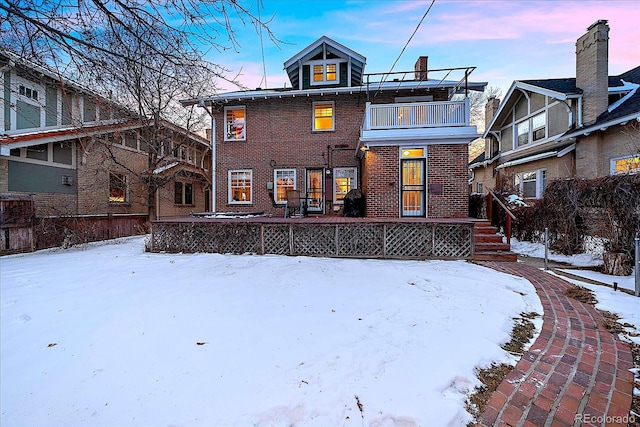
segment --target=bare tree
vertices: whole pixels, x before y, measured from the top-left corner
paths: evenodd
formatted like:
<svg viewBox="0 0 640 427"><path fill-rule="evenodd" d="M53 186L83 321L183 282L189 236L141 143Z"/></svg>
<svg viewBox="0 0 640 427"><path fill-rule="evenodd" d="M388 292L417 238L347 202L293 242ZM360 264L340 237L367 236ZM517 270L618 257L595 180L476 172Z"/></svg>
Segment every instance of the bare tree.
<svg viewBox="0 0 640 427"><path fill-rule="evenodd" d="M146 185L146 204L152 217L157 191L173 179L172 175L154 173L181 151L180 141L188 146L188 135L176 136L175 129L167 130L167 122L177 123L189 131L202 131L207 121L200 109L186 109L179 104L179 99L194 98L217 91L216 82L222 79L240 85L233 74L223 66L201 60L206 52L241 48L235 37L234 26L250 24L259 32L265 32L274 43L279 42L268 28L268 22L261 19L255 3L248 7L235 0L0 0L0 44L25 59L49 66L61 76L84 84L130 111L128 120L140 120L140 146L149 152L146 171L137 170L118 156L118 147L113 148L113 135L93 139L102 146L104 168L116 166Z"/></svg>

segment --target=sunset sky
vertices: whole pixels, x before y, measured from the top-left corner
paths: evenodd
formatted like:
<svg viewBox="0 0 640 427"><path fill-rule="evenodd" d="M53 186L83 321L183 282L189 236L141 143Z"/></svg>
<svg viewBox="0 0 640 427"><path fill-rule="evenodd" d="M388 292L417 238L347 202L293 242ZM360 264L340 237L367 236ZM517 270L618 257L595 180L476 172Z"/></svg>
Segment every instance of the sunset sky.
<svg viewBox="0 0 640 427"><path fill-rule="evenodd" d="M263 79L262 49L259 35L250 24L234 23L239 44L238 51L210 52L207 59L240 73L239 80L248 88L291 86L283 70L283 63L320 37L325 35L368 58L365 73L389 72L429 6L430 10L392 71L410 71L419 55L429 55L429 69L476 66L470 80L484 82L501 89L503 96L514 79L536 79L575 76L575 42L591 24L600 19L609 20L610 29L609 74L619 74L640 65L640 0L520 1L490 1L436 0L432 6L431 0L369 0L363 1L257 0L251 11L257 15L257 5L261 3L260 15L263 20L271 20L269 28L282 43L275 46L266 33L262 33L267 83Z"/></svg>

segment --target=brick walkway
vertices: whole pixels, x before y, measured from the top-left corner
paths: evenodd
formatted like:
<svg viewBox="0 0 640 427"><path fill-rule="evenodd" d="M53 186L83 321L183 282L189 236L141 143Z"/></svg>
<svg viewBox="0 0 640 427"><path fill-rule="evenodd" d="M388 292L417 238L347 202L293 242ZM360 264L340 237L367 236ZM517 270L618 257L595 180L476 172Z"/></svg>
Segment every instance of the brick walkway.
<svg viewBox="0 0 640 427"><path fill-rule="evenodd" d="M571 284L539 269L522 263L479 262L478 264L506 273L526 278L534 285L544 308L543 327L539 336L492 396L481 418L481 425L524 427L600 425L605 426L628 425L618 417L628 416L632 397L632 357L629 346L604 329L602 316L591 306L565 296L564 292Z"/></svg>

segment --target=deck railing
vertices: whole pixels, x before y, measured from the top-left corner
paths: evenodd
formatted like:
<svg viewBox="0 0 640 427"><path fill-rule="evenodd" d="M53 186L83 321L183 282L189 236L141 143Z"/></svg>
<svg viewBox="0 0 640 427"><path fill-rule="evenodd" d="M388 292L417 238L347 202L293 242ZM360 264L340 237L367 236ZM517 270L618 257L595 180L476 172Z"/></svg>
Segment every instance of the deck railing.
<svg viewBox="0 0 640 427"><path fill-rule="evenodd" d="M466 97L463 101L424 102L385 104L368 104L365 113L365 117L362 130L426 128L435 127L469 126L469 101Z"/></svg>

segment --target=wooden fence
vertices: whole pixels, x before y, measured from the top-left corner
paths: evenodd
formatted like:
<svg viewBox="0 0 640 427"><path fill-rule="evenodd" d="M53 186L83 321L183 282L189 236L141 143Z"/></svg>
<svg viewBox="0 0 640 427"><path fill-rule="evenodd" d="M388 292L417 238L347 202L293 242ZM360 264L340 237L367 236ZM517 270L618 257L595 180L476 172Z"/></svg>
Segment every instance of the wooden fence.
<svg viewBox="0 0 640 427"><path fill-rule="evenodd" d="M83 216L38 218L34 226L34 232L36 243L36 249L42 249L54 247L66 247L78 244L129 236L144 234L148 231L147 215L137 214L106 214L104 215L89 215Z"/></svg>
<svg viewBox="0 0 640 427"><path fill-rule="evenodd" d="M199 252L241 254L247 253L307 256L410 259L471 259L473 255L473 224L469 222L372 222L360 221L331 223L305 222L301 220L297 222L253 222L247 221L153 222L151 230L151 252L190 253Z"/></svg>
<svg viewBox="0 0 640 427"><path fill-rule="evenodd" d="M35 243L33 231L33 226L35 218L35 204L32 197L21 197L23 198L0 199L0 255L5 254L34 251Z"/></svg>

